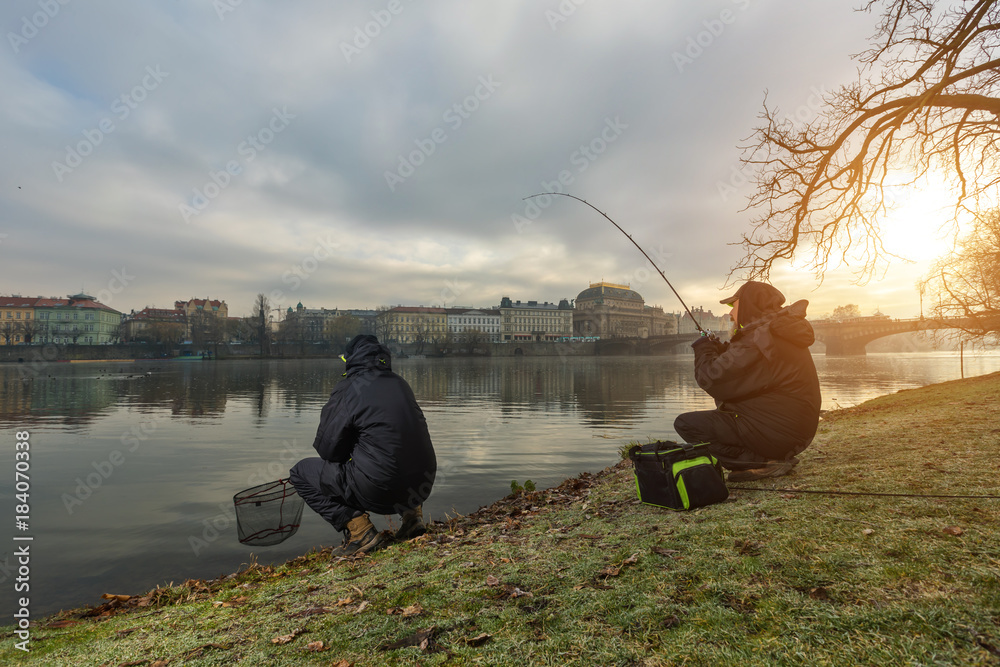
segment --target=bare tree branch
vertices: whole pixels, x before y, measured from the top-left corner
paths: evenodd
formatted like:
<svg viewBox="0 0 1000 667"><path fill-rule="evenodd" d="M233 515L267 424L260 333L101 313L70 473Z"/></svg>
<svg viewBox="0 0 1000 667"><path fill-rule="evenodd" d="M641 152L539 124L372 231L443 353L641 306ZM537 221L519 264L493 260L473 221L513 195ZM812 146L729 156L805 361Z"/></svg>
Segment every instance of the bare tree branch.
<svg viewBox="0 0 1000 667"><path fill-rule="evenodd" d="M868 280L895 258L882 244L880 223L888 211L884 189L890 185L913 185L928 177L946 178L953 187L954 217L941 223L956 226L961 211L976 210L994 194L1000 180L1000 22L1000 0L969 0L943 9L931 0L872 0L863 9L884 5L875 47L857 57L864 65L859 80L825 96L823 113L813 121L798 126L765 103L760 118L762 122L743 147L743 165L754 170L756 188L746 207L754 213L750 231L741 238L745 255L731 273L766 280L775 262L804 258L820 278L831 265L858 263L855 274L860 283Z"/></svg>

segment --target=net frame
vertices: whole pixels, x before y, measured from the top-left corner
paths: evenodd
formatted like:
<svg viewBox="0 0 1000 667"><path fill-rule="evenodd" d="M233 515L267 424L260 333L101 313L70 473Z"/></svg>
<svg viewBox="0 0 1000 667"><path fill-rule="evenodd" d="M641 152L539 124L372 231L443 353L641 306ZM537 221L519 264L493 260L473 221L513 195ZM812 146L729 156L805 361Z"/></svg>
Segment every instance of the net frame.
<svg viewBox="0 0 1000 667"><path fill-rule="evenodd" d="M287 478L269 482L238 492L233 498L237 520L238 538L240 543L256 546L269 546L281 543L298 531L305 503Z"/></svg>

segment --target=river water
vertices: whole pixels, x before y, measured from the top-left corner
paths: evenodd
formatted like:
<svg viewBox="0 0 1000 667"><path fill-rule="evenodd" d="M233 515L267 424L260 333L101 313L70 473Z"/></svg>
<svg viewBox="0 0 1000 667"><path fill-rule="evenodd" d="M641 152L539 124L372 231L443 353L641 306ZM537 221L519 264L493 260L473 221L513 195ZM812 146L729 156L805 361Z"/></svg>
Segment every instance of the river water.
<svg viewBox="0 0 1000 667"><path fill-rule="evenodd" d="M0 489L6 527L0 553L0 612L10 623L17 577L15 549L30 543L30 609L33 619L63 608L100 603L101 593L136 594L161 584L230 573L251 560L279 563L319 545L340 544L341 537L307 508L299 532L280 546L249 548L237 542L232 494L255 484L286 476L291 463L314 453L311 447L321 409L344 369L339 359L217 362L55 363L37 367L0 366L0 441L4 453ZM567 357L491 359L410 359L394 361L394 369L410 383L426 415L439 463L438 480L424 510L431 519L472 511L509 493L511 480L532 480L541 489L584 471L596 471L616 462L620 446L632 440L673 438L672 421L681 412L715 407L692 380L692 354L657 357ZM939 352L838 357L815 356L826 408L847 407L876 396L961 377L958 354ZM18 431L29 433L30 508L27 531L15 526L15 444ZM1000 371L998 353L965 354L966 377Z"/></svg>

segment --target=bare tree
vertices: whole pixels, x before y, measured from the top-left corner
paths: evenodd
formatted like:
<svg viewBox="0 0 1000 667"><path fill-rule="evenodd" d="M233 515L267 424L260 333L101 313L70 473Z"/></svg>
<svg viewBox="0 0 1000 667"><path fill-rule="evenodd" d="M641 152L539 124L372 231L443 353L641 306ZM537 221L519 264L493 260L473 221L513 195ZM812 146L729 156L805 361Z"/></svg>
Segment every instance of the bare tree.
<svg viewBox="0 0 1000 667"><path fill-rule="evenodd" d="M922 290L928 293L933 301L932 312L936 318L958 318L957 325L969 339L999 338L1000 329L1000 209L994 209L983 215L977 217L972 230L961 239L956 249L936 262L921 285Z"/></svg>
<svg viewBox="0 0 1000 667"><path fill-rule="evenodd" d="M4 340L6 345L12 345L17 329L13 320L5 321L0 325L0 335Z"/></svg>
<svg viewBox="0 0 1000 667"><path fill-rule="evenodd" d="M269 299L265 294L259 293L256 298L253 307L251 316L255 324L257 340L260 348L260 357L269 356L270 348L270 329L269 316L271 308Z"/></svg>
<svg viewBox="0 0 1000 667"><path fill-rule="evenodd" d="M390 317L391 306L384 305L376 308L376 314L374 324L375 336L379 341L384 343L395 342L389 340L392 331L392 327Z"/></svg>
<svg viewBox="0 0 1000 667"><path fill-rule="evenodd" d="M362 327L360 319L350 314L343 314L333 318L327 322L325 331L326 337L333 345L336 352L348 341L360 333Z"/></svg>
<svg viewBox="0 0 1000 667"><path fill-rule="evenodd" d="M953 188L954 204L951 232L956 233L959 214L978 209L978 202L1000 183L1000 5L996 0L966 0L943 9L930 0L870 0L863 9L885 4L874 47L858 56L862 65L859 81L825 96L823 113L804 125L797 125L764 102L761 123L743 149L743 165L755 170L756 190L746 207L755 213L751 231L743 236L744 257L732 271L766 279L774 263L811 253L811 266L820 277L830 265L858 257L858 281L868 280L894 257L883 247L879 225L887 211L885 187L918 184L940 172Z"/></svg>
<svg viewBox="0 0 1000 667"><path fill-rule="evenodd" d="M34 320L28 320L23 322L22 321L20 328L23 338L25 344L31 344L38 333L39 329Z"/></svg>

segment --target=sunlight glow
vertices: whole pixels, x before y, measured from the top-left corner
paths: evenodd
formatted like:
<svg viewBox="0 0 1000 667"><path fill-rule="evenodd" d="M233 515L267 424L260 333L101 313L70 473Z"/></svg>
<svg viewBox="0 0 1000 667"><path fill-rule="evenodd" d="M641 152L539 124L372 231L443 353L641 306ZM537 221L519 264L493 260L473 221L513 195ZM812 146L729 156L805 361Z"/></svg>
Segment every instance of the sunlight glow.
<svg viewBox="0 0 1000 667"><path fill-rule="evenodd" d="M954 228L951 223L954 212L954 193L944 186L925 182L912 185L886 186L885 190L887 213L880 218L881 237L886 251L915 262L925 262L950 251Z"/></svg>

